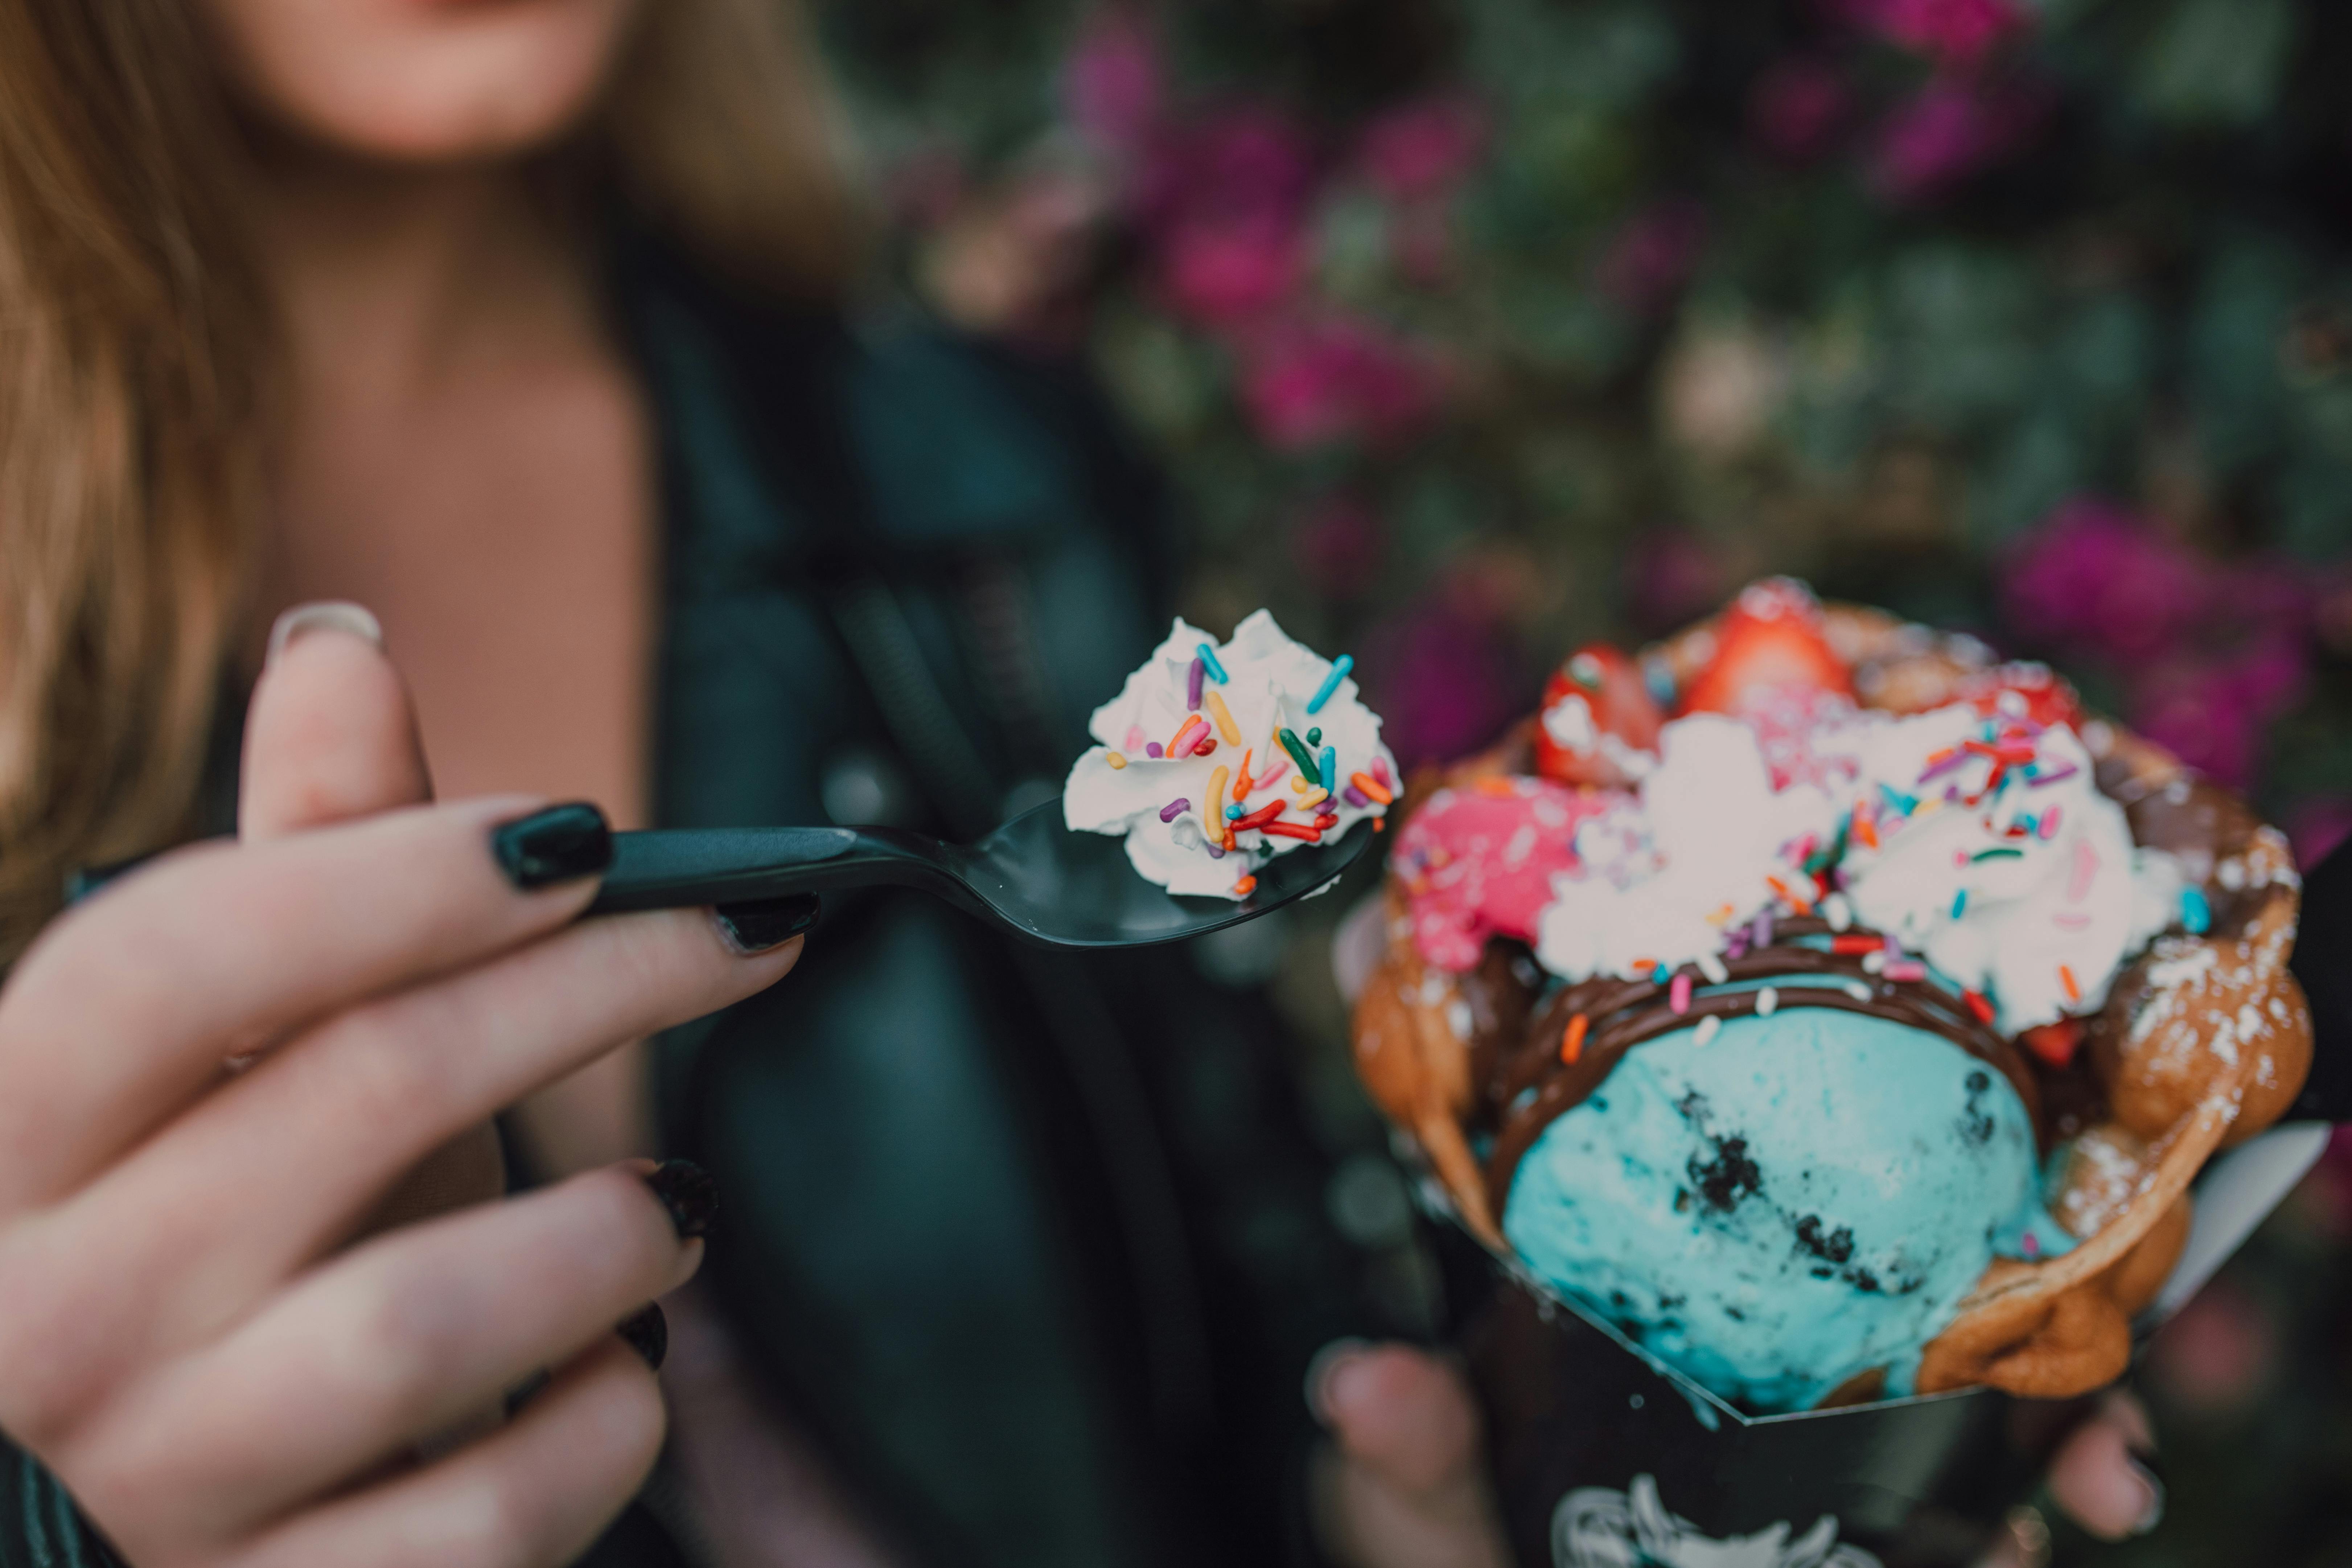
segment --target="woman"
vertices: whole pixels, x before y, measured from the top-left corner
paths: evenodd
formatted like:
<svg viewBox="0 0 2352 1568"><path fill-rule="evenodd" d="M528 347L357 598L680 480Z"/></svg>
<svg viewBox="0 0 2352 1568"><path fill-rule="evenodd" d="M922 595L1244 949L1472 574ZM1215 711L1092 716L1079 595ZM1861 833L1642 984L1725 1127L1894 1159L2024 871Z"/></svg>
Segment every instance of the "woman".
<svg viewBox="0 0 2352 1568"><path fill-rule="evenodd" d="M7 1529L33 1562L100 1557L101 1533L134 1563L540 1563L576 1554L638 1488L662 1441L657 1308L700 1263L709 1207L690 1167L652 1167L640 1038L762 990L793 964L805 904L569 923L591 894L610 823L817 820L826 795L865 780L866 811L968 831L1025 779L1057 774L1079 713L1149 642L1160 571L1136 469L1056 377L919 335L877 347L845 335L828 310L851 249L820 109L776 8L755 0L540 0L320 7L283 0L0 0L0 961L16 961L0 1007L0 1428L17 1443ZM896 1546L833 1525L842 1560L898 1549L986 1561L1141 1561L1256 1531L1225 1560L1275 1556L1283 1446L1206 1402L1238 1382L1265 1409L1286 1352L1171 1259L1219 1269L1190 1177L1226 1158L1134 1157L1163 1132L1149 1076L994 1058L1066 980L992 954L900 900L867 900L829 926L840 969L678 1046L673 1133L752 1194L722 1302L748 1330L740 1354L799 1394ZM1467 1408L1436 1363L1391 1351L1334 1362L1322 1402L1360 1454L1327 1469L1333 1515L1365 1541L1483 1552ZM917 1142L927 1192L891 1209L890 1182L838 1181L819 1215L790 1151L884 1151ZM51 924L64 875L233 826L238 837L166 858ZM988 676L987 731L956 750L923 703L959 677L962 649ZM947 1293L886 1244L895 1215L932 1252L979 1237ZM487 1118L520 1101L507 1127L543 1188L505 1203ZM890 1041L938 1037L877 1095L841 1078ZM795 1137L774 1161L715 1120L751 1103ZM1111 1011L1171 983L1164 965L1123 971ZM956 1087L956 1103L910 1121L911 1082ZM726 1466L707 1463L693 1489L726 1499Z"/></svg>
<svg viewBox="0 0 2352 1568"><path fill-rule="evenodd" d="M965 833L1069 754L1076 720L1149 643L1160 584L1150 486L1078 395L1050 372L919 334L853 338L828 309L850 250L819 108L775 9L756 0L543 0L315 6L290 0L0 0L0 958L17 960L0 1006L0 1427L19 1444L4 1545L40 1562L100 1556L92 1525L134 1563L539 1563L580 1552L636 1490L662 1440L657 1308L700 1261L709 1204L689 1167L656 1167L638 1038L765 989L794 963L803 904L573 923L614 826L896 817ZM752 1441L732 1364L789 1392L846 1469L850 1501L814 1479L785 1525L825 1531L834 1561L1097 1562L1268 1558L1295 1477L1282 1419L1304 1344L1337 1328L1312 1194L1262 1076L1263 1013L1162 964L1042 968L923 906L877 898L835 910L805 972L667 1048L667 1137L717 1170L736 1211L711 1299L671 1297L703 1367L674 1445L717 1551L739 1562L761 1539L728 1537ZM1361 1563L1496 1561L1466 1405L1439 1364L1395 1347L1327 1357L1314 1395L1339 1444L1317 1478L1333 1544ZM50 925L63 875L234 826L238 838L169 857ZM1234 1187L1306 1193L1307 1219L1252 1244ZM541 1189L505 1202L486 1118L520 1101L506 1127Z"/></svg>

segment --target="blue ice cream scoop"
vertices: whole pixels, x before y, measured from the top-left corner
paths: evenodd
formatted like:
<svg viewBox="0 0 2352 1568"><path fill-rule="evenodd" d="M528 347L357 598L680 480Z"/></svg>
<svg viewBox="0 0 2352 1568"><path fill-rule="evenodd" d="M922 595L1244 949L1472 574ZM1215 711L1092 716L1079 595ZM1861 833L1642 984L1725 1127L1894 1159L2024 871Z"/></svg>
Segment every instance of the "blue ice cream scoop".
<svg viewBox="0 0 2352 1568"><path fill-rule="evenodd" d="M1512 1179L1502 1223L1507 1238L1535 1275L1585 1302L1650 1352L1723 1397L1763 1412L1810 1408L1856 1373L1885 1368L1888 1395L1909 1393L1922 1347L1945 1325L1997 1251L2017 1253L2029 1228L2044 1256L2069 1245L2040 1209L2034 1126L2002 1073L1940 1036L1875 1016L1786 1004L1771 1016L1727 1018L1706 1044L1686 1028L1632 1048L1588 1099L1551 1121L1528 1151Z"/></svg>

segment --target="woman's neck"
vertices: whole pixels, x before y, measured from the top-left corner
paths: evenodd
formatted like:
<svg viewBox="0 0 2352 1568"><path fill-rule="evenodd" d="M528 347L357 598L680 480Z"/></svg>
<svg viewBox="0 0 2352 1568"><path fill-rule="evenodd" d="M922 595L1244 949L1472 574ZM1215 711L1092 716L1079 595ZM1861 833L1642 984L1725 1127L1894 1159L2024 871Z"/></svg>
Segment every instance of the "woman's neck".
<svg viewBox="0 0 2352 1568"><path fill-rule="evenodd" d="M299 392L404 404L427 395L446 378L519 352L577 344L598 331L578 247L558 230L513 164L402 171L307 152L275 153L265 163L257 212L264 269L276 296Z"/></svg>

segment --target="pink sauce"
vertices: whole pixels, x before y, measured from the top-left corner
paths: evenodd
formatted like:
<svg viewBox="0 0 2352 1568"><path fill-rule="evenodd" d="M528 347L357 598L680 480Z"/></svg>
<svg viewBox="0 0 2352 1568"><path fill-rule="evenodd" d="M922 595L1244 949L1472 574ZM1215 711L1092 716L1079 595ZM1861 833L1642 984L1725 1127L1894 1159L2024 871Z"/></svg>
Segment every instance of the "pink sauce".
<svg viewBox="0 0 2352 1568"><path fill-rule="evenodd" d="M1540 912L1552 899L1552 877L1579 868L1573 842L1578 825L1630 798L1624 793L1571 786L1529 776L1487 778L1468 785L1439 791L1414 814L1401 834L1391 866L1409 895L1414 941L1425 962L1456 973L1475 966L1486 938L1498 934L1533 942Z"/></svg>

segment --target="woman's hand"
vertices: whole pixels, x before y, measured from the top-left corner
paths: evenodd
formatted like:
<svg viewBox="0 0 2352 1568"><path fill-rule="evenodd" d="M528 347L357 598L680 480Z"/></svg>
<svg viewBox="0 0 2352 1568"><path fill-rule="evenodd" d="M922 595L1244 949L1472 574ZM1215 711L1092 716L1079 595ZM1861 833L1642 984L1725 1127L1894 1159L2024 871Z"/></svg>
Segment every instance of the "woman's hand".
<svg viewBox="0 0 2352 1568"><path fill-rule="evenodd" d="M365 1235L405 1174L515 1100L612 1047L756 993L792 967L798 941L745 955L707 911L663 911L576 922L603 865L598 835L522 799L421 805L425 777L399 679L352 620L301 616L261 677L249 725L240 842L176 851L54 922L0 991L0 1426L49 1465L127 1557L141 1564L516 1564L560 1562L583 1546L634 1492L660 1446L664 1417L651 1371L613 1328L692 1274L702 1252L635 1166L607 1169L519 1198ZM553 1377L512 1421L425 1461L416 1453L545 1367Z"/></svg>

